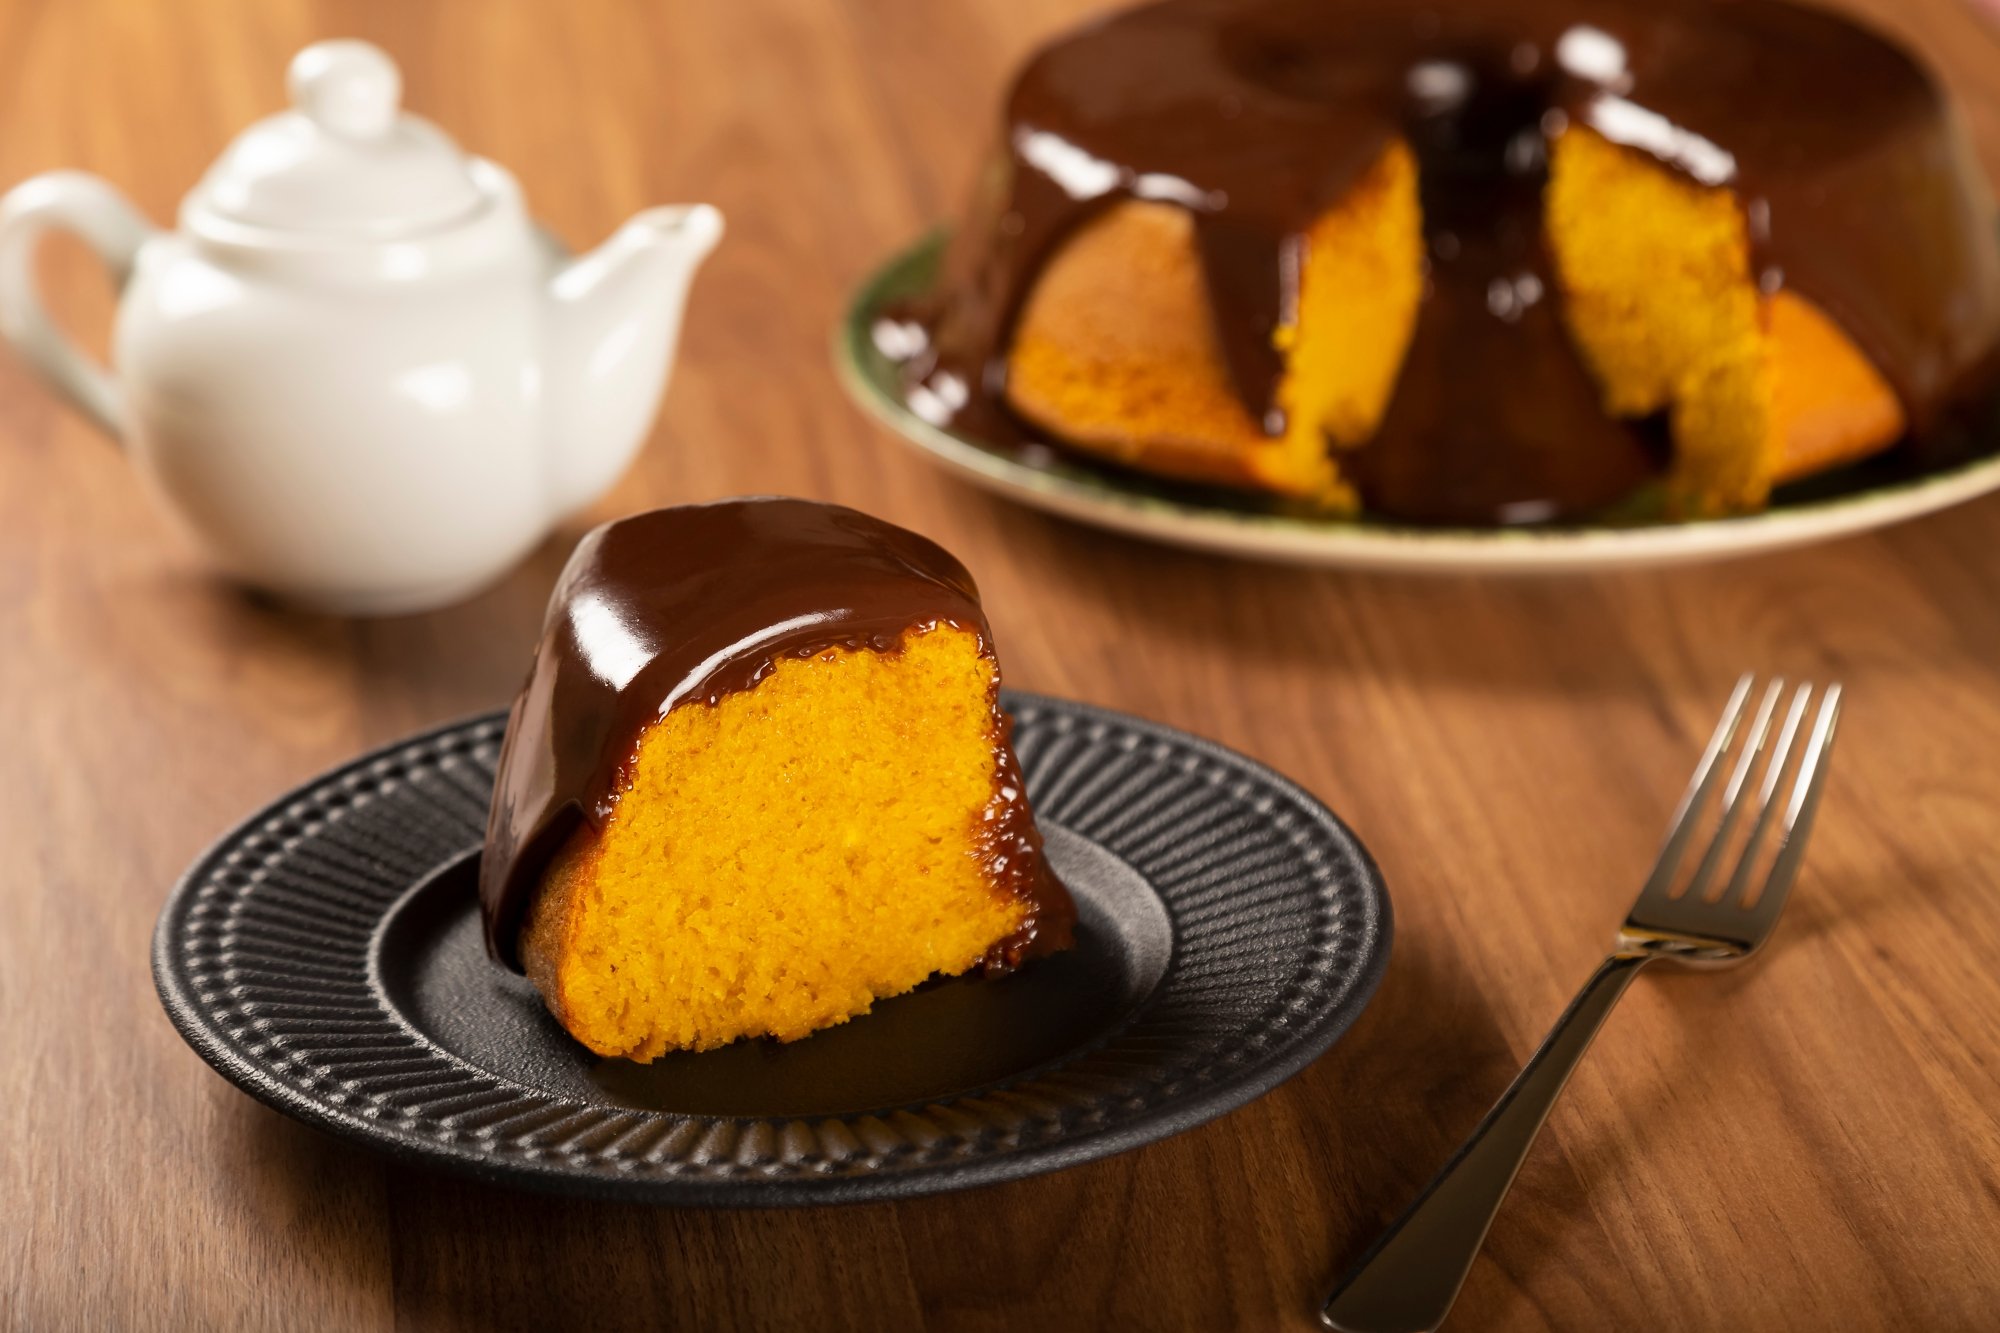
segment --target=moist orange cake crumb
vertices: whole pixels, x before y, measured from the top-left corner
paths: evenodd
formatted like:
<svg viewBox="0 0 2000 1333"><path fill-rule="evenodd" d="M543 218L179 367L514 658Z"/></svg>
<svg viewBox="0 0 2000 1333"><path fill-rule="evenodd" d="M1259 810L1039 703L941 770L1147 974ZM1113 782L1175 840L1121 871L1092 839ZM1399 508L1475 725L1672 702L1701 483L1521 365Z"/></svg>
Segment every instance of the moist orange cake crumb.
<svg viewBox="0 0 2000 1333"><path fill-rule="evenodd" d="M1029 904L995 894L978 854L982 815L992 798L995 669L972 632L944 627L917 632L895 653L830 649L807 659L784 659L754 688L707 705L678 708L646 730L631 764L631 779L602 831L580 828L554 861L520 945L528 974L572 1035L598 1053L647 1060L671 1048L706 1049L749 1035L791 1040L866 1012L876 999L905 992L933 974L962 974L1026 920Z"/></svg>

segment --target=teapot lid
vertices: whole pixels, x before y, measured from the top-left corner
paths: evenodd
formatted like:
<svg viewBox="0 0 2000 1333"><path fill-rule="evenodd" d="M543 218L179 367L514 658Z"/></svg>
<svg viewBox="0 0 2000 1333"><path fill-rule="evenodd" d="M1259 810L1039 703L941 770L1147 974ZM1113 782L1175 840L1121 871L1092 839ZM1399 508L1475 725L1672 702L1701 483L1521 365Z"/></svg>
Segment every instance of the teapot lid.
<svg viewBox="0 0 2000 1333"><path fill-rule="evenodd" d="M188 201L189 211L242 226L334 239L377 240L438 228L475 213L487 197L474 181L467 157L448 136L424 119L400 111L401 77L395 63L377 47L357 40L332 40L308 46L293 59L286 79L293 109L258 122L237 138L210 169Z"/></svg>

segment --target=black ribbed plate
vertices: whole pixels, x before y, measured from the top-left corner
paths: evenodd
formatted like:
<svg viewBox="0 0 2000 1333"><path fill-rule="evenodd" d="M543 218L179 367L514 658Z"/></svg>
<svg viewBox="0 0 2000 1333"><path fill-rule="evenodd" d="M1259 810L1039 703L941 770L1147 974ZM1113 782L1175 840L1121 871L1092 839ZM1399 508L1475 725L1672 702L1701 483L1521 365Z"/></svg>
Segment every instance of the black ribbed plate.
<svg viewBox="0 0 2000 1333"><path fill-rule="evenodd" d="M301 1120L396 1155L514 1184L675 1204L772 1205L905 1197L1033 1174L1126 1150L1201 1123L1265 1092L1331 1046L1370 998L1387 959L1391 912L1378 872L1352 833L1307 793L1252 760L1175 730L1075 703L1009 694L1017 747L1053 861L1080 904L1079 947L1000 981L941 980L793 1045L753 1041L640 1066L594 1057L560 1031L525 981L489 965L481 946L473 886L503 716L478 717L375 752L306 785L232 831L188 872L164 906L154 941L155 979L170 1019L202 1057L245 1091Z"/></svg>

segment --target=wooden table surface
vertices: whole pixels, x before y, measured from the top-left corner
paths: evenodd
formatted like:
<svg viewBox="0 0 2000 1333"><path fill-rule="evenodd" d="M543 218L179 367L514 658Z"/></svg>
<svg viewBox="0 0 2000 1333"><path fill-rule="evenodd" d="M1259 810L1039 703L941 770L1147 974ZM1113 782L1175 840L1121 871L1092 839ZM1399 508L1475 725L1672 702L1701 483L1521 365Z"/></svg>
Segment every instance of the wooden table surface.
<svg viewBox="0 0 2000 1333"><path fill-rule="evenodd" d="M220 585L152 507L122 458L8 362L0 375L0 1324L19 1329L654 1327L839 1329L1304 1328L1328 1281L1401 1208L1500 1091L1602 951L1729 682L1746 667L1844 679L1851 708L1811 857L1775 949L1746 971L1642 979L1612 1020L1530 1159L1465 1290L1455 1328L1992 1328L2000 1291L2000 500L1810 551L1696 569L1515 582L1346 575L1229 563L1100 534L995 502L927 466L845 402L829 365L828 333L862 274L961 200L1007 71L1028 45L1092 6L1070 0L741 0L737 4L27 3L0 4L0 182L61 166L101 172L162 221L235 130L281 104L284 61L314 37L365 35L402 60L411 105L519 174L534 209L573 243L592 242L645 204L705 198L726 210L731 234L698 282L677 379L645 456L597 514L759 490L841 500L934 535L981 580L1011 682L1162 719L1237 747L1295 777L1353 823L1384 867L1399 919L1393 960L1376 1001L1337 1049L1262 1101L1171 1141L1058 1175L915 1203L781 1212L673 1211L516 1194L390 1163L282 1118L224 1084L181 1043L158 1008L147 963L153 916L180 869L241 814L362 747L506 701L574 527L473 603L428 616L359 623L279 610ZM1929 53L1962 100L1990 170L2000 169L2000 43L1957 3L1874 0L1876 18ZM80 249L58 246L46 266L59 308L101 338L111 298Z"/></svg>

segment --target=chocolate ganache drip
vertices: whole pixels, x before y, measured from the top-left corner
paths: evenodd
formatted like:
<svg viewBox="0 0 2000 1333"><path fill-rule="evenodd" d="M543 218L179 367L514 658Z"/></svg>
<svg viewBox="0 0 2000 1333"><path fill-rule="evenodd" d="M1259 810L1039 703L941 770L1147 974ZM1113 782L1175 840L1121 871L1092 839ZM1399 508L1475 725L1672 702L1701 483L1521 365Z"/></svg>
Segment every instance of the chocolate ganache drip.
<svg viewBox="0 0 2000 1333"><path fill-rule="evenodd" d="M1301 237L1400 137L1417 157L1429 279L1406 361L1376 438L1341 460L1373 511L1423 521L1516 522L1575 516L1618 498L1658 467L1635 428L1608 418L1555 310L1561 296L1542 239L1541 197L1551 136L1583 124L1699 183L1734 190L1751 226L1754 270L1766 292L1790 286L1821 307L1875 363L1919 436L1988 382L1989 359L2000 336L2000 274L1989 204L1938 92L1912 57L1848 19L1769 0L1169 0L1112 17L1056 41L1024 66L1006 102L1003 150L920 318L930 345L905 368L937 408L968 429L1009 439L1020 430L1000 402L1013 321L1044 264L1072 231L1107 206L1129 199L1173 201L1191 212L1215 330L1239 397L1270 434L1284 428L1274 397L1284 364L1272 336L1295 310Z"/></svg>
<svg viewBox="0 0 2000 1333"><path fill-rule="evenodd" d="M489 953L517 968L516 939L528 903L551 858L582 821L602 829L628 781L626 767L645 729L678 705L707 704L756 685L785 656L810 657L831 648L894 652L908 633L946 624L974 632L990 658L991 635L971 576L955 558L925 538L848 508L782 498L750 498L656 510L600 526L581 540L557 583L528 680L509 717L480 871L480 896ZM1007 736L1008 719L998 714L993 801L980 828L980 855L999 884L1030 907L1024 926L988 954L987 967L996 971L1067 944L1076 911L1067 893L1048 868Z"/></svg>

